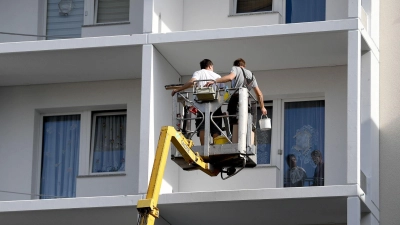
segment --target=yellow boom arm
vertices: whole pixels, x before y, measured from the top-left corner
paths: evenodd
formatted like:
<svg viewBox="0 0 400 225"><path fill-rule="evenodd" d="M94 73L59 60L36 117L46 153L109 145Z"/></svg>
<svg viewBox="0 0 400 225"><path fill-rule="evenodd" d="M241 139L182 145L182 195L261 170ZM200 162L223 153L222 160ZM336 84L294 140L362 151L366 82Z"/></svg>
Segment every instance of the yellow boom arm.
<svg viewBox="0 0 400 225"><path fill-rule="evenodd" d="M139 212L139 225L154 225L155 219L159 217L159 211L157 207L159 195L169 150L171 141L188 164L195 165L199 169L211 176L215 176L219 174L220 170L213 168L209 163L205 163L202 157L191 149L193 145L193 141L185 138L182 133L176 131L174 127L170 126L164 126L161 130L156 153L151 176L146 197L146 199L139 200L137 204L137 208Z"/></svg>

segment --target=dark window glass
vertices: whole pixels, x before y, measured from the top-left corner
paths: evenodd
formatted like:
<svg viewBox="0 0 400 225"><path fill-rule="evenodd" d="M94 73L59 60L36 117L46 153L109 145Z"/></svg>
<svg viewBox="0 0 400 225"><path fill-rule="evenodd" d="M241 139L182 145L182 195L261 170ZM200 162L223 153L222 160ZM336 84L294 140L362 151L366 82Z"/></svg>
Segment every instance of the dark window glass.
<svg viewBox="0 0 400 225"><path fill-rule="evenodd" d="M321 21L325 21L326 5L326 0L286 0L286 23L295 23L306 22Z"/></svg>
<svg viewBox="0 0 400 225"><path fill-rule="evenodd" d="M263 11L272 11L272 0L237 0L237 13L260 12Z"/></svg>

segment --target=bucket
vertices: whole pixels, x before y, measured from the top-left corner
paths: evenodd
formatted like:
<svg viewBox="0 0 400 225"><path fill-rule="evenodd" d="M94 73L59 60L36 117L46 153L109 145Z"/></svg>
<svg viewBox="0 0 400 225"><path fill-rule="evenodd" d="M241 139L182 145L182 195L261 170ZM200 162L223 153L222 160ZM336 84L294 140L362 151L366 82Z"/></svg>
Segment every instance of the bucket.
<svg viewBox="0 0 400 225"><path fill-rule="evenodd" d="M214 140L214 144L220 145L223 144L227 144L228 142L227 138L221 135L222 136L215 137Z"/></svg>
<svg viewBox="0 0 400 225"><path fill-rule="evenodd" d="M259 119L260 130L270 130L271 128L271 120L272 119L268 118L268 116L264 116L267 118L265 118L264 119L262 114L260 121Z"/></svg>

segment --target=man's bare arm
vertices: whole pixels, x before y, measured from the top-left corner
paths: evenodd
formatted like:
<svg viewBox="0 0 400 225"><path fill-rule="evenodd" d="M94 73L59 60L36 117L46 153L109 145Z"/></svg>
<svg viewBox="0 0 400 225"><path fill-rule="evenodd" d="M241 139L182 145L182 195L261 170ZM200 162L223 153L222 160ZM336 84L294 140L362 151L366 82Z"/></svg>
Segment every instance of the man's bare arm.
<svg viewBox="0 0 400 225"><path fill-rule="evenodd" d="M254 87L254 91L256 95L260 105L260 110L261 108L262 115L266 115L267 114L267 110L265 108L264 104L263 95L261 91L258 87Z"/></svg>
<svg viewBox="0 0 400 225"><path fill-rule="evenodd" d="M235 73L231 73L229 74L224 76L220 78L218 78L214 81L216 82L212 81L207 82L205 86L209 86L215 83L225 83L231 81L235 78L236 74Z"/></svg>
<svg viewBox="0 0 400 225"><path fill-rule="evenodd" d="M176 95L174 94L180 91L184 90L192 86L193 84L197 79L196 78L192 78L182 86L173 90L171 94L171 96L172 96Z"/></svg>

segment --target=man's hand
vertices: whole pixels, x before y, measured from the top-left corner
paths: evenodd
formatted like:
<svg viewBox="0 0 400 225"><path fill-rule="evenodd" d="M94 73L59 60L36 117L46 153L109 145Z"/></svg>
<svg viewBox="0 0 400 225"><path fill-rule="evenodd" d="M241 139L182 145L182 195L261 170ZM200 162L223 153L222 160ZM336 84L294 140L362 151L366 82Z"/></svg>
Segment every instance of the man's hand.
<svg viewBox="0 0 400 225"><path fill-rule="evenodd" d="M214 81L208 81L205 85L205 87L208 87L214 84L216 82Z"/></svg>
<svg viewBox="0 0 400 225"><path fill-rule="evenodd" d="M265 107L262 107L261 109L262 115L266 115L267 113L267 109L266 111Z"/></svg>
<svg viewBox="0 0 400 225"><path fill-rule="evenodd" d="M175 89L171 92L171 96L172 96L176 95L174 94L178 92L177 89Z"/></svg>

